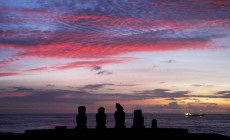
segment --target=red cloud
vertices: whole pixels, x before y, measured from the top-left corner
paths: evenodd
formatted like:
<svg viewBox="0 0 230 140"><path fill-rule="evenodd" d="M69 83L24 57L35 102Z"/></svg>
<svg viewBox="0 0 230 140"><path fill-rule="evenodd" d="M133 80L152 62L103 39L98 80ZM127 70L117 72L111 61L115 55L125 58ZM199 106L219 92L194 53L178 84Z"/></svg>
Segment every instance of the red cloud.
<svg viewBox="0 0 230 140"><path fill-rule="evenodd" d="M18 56L23 57L45 57L68 58L73 58L94 59L109 58L113 56L120 55L132 52L157 51L173 51L183 49L193 50L194 49L201 49L208 48L207 45L203 46L208 41L194 40L181 40L173 41L169 39L163 39L159 40L153 34L147 35L143 34L146 32L136 34L135 32L130 35L122 35L118 36L108 35L100 33L74 32L67 31L45 32L37 32L39 31L31 32L24 32L25 38L18 39L17 37L20 33L9 32L4 34L10 39L7 41L0 41L0 47L13 47L19 50ZM181 26L173 24L172 22L164 22L165 28L180 30L183 29L188 29L197 25L190 25L182 24ZM151 28L157 28L153 24ZM143 26L143 30L144 28L148 28ZM154 24L159 24L158 22Z"/></svg>
<svg viewBox="0 0 230 140"><path fill-rule="evenodd" d="M0 77L12 76L21 75L23 73L0 73Z"/></svg>
<svg viewBox="0 0 230 140"><path fill-rule="evenodd" d="M0 47L12 47L19 50L17 56L24 57L50 57L63 58L102 59L133 52L156 51L172 51L184 49L190 50L197 49L204 49L210 47L206 40L197 40L188 38L188 40L184 40L184 38L175 40L168 38L160 38L153 32L161 32L163 30L171 30L180 31L180 30L197 28L201 27L205 22L205 27L210 27L214 28L213 23L229 26L229 19L223 20L224 19L212 20L214 19L206 20L206 19L191 23L185 20L180 20L176 22L172 20L159 20L148 18L147 20L139 17L128 17L101 15L94 15L86 12L76 15L76 13L69 13L56 16L51 12L47 12L48 16L52 23L54 21L59 24L63 23L65 27L68 27L72 30L42 31L32 31L28 30L16 31L11 30L3 31L0 30L0 41ZM12 9L23 14L29 14L30 9L23 10L19 9ZM45 10L38 11L31 8L32 14L41 15ZM5 8L4 11L10 11L9 9ZM144 34L149 33L148 36Z"/></svg>
<svg viewBox="0 0 230 140"><path fill-rule="evenodd" d="M31 31L27 30L17 31L10 30L6 31L0 31L0 37L5 38L4 40L0 40L0 47L13 47L20 50L18 56L25 57L31 56L40 57L72 58L82 58L86 59L101 58L107 58L113 56L131 52L156 51L172 51L182 49L200 49L207 48L207 44L204 48L200 44L208 43L206 41L186 40L180 40L174 41L167 39L157 40L157 35L153 34L148 37L142 34L154 32L152 30L158 31L165 30L179 30L201 27L204 22L206 27L211 26L214 28L216 26L212 26L214 22L219 24L229 26L229 19L223 20L224 19L212 20L214 19L206 20L200 20L197 22L190 22L182 20L176 22L168 20L163 20L147 19L147 22L145 19L129 17L128 18L115 16L97 15L90 15L90 13L82 13L78 15L71 13L57 16L53 16L51 11L49 19L55 19L61 23L63 23L73 31L66 30L48 31Z"/></svg>
<svg viewBox="0 0 230 140"><path fill-rule="evenodd" d="M64 35L59 38L59 35L56 36L56 39L52 40L42 40L42 39L38 42L33 40L29 40L25 43L34 44L36 45L30 47L21 45L8 45L8 47L14 47L20 50L17 56L24 57L45 57L62 58L95 59L110 58L114 56L121 55L128 53L136 52L153 51L173 51L187 49L187 50L202 49L208 48L207 41L203 40L192 40L194 41L186 40L170 41L165 40L155 41L150 38L143 38L143 39L136 37L124 38L120 37L112 38L104 38L106 37L99 38L100 42L96 40L94 41L82 39L78 39L82 41L80 42L76 41L79 37L77 35L74 41L71 34L68 35ZM88 35L84 36L84 35L80 36L79 38L88 38ZM90 35L91 38L94 39Z"/></svg>
<svg viewBox="0 0 230 140"><path fill-rule="evenodd" d="M133 52L156 51L170 51L183 50L185 49L190 50L201 49L205 49L209 47L211 47L206 44L208 42L204 41L174 41L172 42L168 41L164 41L153 43L147 42L142 44L141 42L130 42L133 40L127 41L126 41L122 39L121 40L111 41L111 45L109 44L101 43L86 43L87 45L83 43L74 43L74 42L59 44L61 45L57 45L54 43L51 45L38 46L37 48L30 48L22 49L26 51L23 51L16 56L25 57L44 57L69 58L96 59L109 58L113 56L120 55ZM125 44L121 44L122 41Z"/></svg>

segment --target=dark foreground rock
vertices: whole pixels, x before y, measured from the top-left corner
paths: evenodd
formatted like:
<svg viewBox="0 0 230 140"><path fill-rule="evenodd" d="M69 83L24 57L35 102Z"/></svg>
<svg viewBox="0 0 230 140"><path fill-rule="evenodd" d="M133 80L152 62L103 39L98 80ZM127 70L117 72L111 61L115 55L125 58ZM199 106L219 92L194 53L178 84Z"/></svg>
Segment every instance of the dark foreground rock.
<svg viewBox="0 0 230 140"><path fill-rule="evenodd" d="M45 139L49 138L54 139L81 139L100 140L115 139L119 140L124 139L130 139L128 140L135 139L146 140L153 139L151 140L158 139L218 139L218 140L222 139L226 140L230 139L229 137L217 134L200 134L188 133L187 129L166 128L150 129L152 128L135 129L131 128L117 129L113 128L99 129L67 129L64 127L56 127L56 129L52 129L32 130L27 130L26 129L25 134L18 134L14 135L14 134L2 136L0 137L1 139L5 138L6 139L8 138L13 139L15 138L20 139L18 138L27 139Z"/></svg>

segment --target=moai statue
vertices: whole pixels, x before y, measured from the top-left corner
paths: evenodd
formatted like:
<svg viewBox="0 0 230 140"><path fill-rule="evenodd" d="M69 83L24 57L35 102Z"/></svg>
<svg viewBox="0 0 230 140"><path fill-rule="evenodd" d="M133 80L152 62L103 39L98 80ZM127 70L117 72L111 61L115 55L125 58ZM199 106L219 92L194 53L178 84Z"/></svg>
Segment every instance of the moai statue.
<svg viewBox="0 0 230 140"><path fill-rule="evenodd" d="M81 129L85 129L88 127L86 126L87 120L87 116L85 115L86 113L86 107L84 106L79 106L78 109L78 116L77 114L76 119L77 127L75 127Z"/></svg>
<svg viewBox="0 0 230 140"><path fill-rule="evenodd" d="M134 113L133 124L132 128L145 128L144 123L144 117L142 115L142 110L134 110Z"/></svg>
<svg viewBox="0 0 230 140"><path fill-rule="evenodd" d="M98 110L98 113L96 115L96 121L97 125L96 128L99 129L105 129L106 127L106 118L105 109L102 107L101 106Z"/></svg>
<svg viewBox="0 0 230 140"><path fill-rule="evenodd" d="M153 129L157 129L158 128L157 124L157 120L155 119L152 120L152 124L151 128Z"/></svg>
<svg viewBox="0 0 230 140"><path fill-rule="evenodd" d="M115 115L115 128L126 128L125 125L125 112L122 110L124 110L122 106L118 103L116 103L117 112L116 110Z"/></svg>

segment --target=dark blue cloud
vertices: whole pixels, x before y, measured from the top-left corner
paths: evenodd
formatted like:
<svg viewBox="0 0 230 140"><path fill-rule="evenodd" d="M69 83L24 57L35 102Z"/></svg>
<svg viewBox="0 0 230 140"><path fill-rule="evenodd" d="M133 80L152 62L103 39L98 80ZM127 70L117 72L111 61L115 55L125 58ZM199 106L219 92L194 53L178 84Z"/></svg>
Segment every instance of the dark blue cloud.
<svg viewBox="0 0 230 140"><path fill-rule="evenodd" d="M109 83L105 83L103 84L96 84L86 85L81 87L77 87L72 90L54 89L39 89L24 87L13 87L3 88L0 92L0 101L5 102L14 102L33 103L31 102L38 103L42 103L46 102L53 103L59 102L64 103L90 104L94 104L98 102L105 101L130 101L150 99L154 99L161 98L167 100L185 99L194 98L216 98L229 99L230 97L229 91L223 91L217 92L218 96L214 95L191 95L189 91L174 91L167 89L156 89L152 90L134 91L128 94L120 93L99 93L95 90L99 89L103 89L107 86L122 86ZM169 104L170 108L175 107L173 108L179 107L174 103ZM122 85L125 86L130 86L128 85Z"/></svg>
<svg viewBox="0 0 230 140"><path fill-rule="evenodd" d="M81 88L83 90L95 90L103 88L106 86L113 86L114 84L109 83L105 83L103 84L92 84L86 85Z"/></svg>

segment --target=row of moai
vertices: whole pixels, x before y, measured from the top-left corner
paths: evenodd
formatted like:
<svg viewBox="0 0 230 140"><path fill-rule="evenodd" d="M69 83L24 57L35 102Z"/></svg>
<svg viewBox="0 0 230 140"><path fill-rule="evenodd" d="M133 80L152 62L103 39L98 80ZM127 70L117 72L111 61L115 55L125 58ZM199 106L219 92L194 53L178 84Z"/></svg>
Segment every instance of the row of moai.
<svg viewBox="0 0 230 140"><path fill-rule="evenodd" d="M126 128L125 123L125 114L123 106L122 106L118 103L116 103L116 110L114 115L115 119L115 127L113 128ZM76 119L77 127L75 128L81 129L85 129L87 128L86 123L87 123L86 108L85 106L79 106L78 111L78 116L77 114ZM106 127L106 118L105 109L102 107L101 106L98 110L98 112L96 115L96 128L99 129L105 129ZM144 123L144 118L142 115L142 110L134 110L134 113L133 124L132 128L145 128ZM158 128L157 124L157 120L155 119L153 119L151 128L155 129Z"/></svg>

